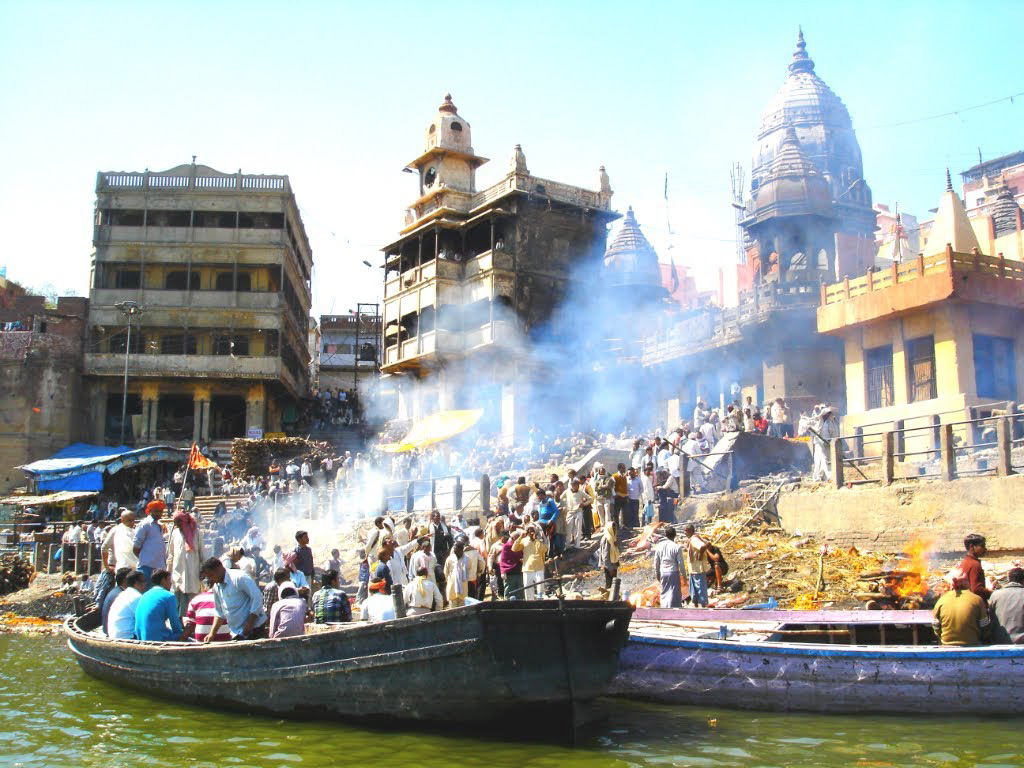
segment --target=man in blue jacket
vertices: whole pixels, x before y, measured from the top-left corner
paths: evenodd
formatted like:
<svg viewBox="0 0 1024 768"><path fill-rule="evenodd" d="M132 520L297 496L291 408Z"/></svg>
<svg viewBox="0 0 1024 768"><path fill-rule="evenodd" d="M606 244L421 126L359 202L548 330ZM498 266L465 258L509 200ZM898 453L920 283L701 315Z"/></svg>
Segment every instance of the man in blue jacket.
<svg viewBox="0 0 1024 768"><path fill-rule="evenodd" d="M174 641L182 639L184 631L178 612L177 599L171 591L171 575L166 569L159 569L153 572L150 589L139 599L136 609L136 624L135 635L138 640L161 642Z"/></svg>

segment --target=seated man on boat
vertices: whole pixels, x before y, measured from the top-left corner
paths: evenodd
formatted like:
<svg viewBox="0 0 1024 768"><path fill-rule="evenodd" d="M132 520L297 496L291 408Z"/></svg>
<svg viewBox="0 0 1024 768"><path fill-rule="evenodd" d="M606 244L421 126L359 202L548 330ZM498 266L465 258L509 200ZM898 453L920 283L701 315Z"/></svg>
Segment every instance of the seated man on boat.
<svg viewBox="0 0 1024 768"><path fill-rule="evenodd" d="M202 575L213 585L215 608L215 620L209 634L203 642L209 642L223 624L227 624L234 640L249 639L257 639L266 635L267 615L263 607L262 594L254 580L240 570L226 569L218 558L211 558L203 563Z"/></svg>
<svg viewBox="0 0 1024 768"><path fill-rule="evenodd" d="M333 569L327 571L322 578L322 588L314 595L313 605L314 623L319 624L343 623L352 621L352 610L347 594L340 589L339 572Z"/></svg>
<svg viewBox="0 0 1024 768"><path fill-rule="evenodd" d="M171 573L164 569L158 569L152 574L150 589L141 597L136 606L135 636L138 640L157 642L170 642L184 639L184 630L178 612L178 602L176 596L171 592L172 578Z"/></svg>
<svg viewBox="0 0 1024 768"><path fill-rule="evenodd" d="M288 581L280 586L280 598L274 605L270 613L268 637L273 638L283 638L304 635L309 612L307 601L301 597L296 586Z"/></svg>
<svg viewBox="0 0 1024 768"><path fill-rule="evenodd" d="M407 615L413 616L436 611L443 609L443 598L435 582L429 578L427 567L422 565L416 572L415 579L404 588L404 598L407 608Z"/></svg>
<svg viewBox="0 0 1024 768"><path fill-rule="evenodd" d="M203 582L205 589L191 599L188 605L185 617L185 629L184 636L187 641L203 642L209 634L215 620L215 601L213 593L209 586L208 582ZM230 641L232 638L230 630L227 625L221 625L216 634L212 634L212 642Z"/></svg>
<svg viewBox="0 0 1024 768"><path fill-rule="evenodd" d="M1024 569L1017 567L1010 569L1007 575L1007 583L1001 588L994 591L989 601L989 610L992 621L992 642L996 644L1024 644Z"/></svg>
<svg viewBox="0 0 1024 768"><path fill-rule="evenodd" d="M985 602L982 598L970 590L969 580L962 576L955 576L952 581L952 588L940 596L933 609L933 630L942 645L963 646L977 646L987 641L991 626Z"/></svg>
<svg viewBox="0 0 1024 768"><path fill-rule="evenodd" d="M377 622L395 619L395 610L393 598L390 594L389 580L390 576L386 563L379 563L372 573L368 587L370 594L360 607L361 617L363 621Z"/></svg>
<svg viewBox="0 0 1024 768"><path fill-rule="evenodd" d="M136 570L129 573L125 580L125 589L114 601L110 608L107 619L108 635L111 639L133 639L135 634L136 606L146 588L146 577L144 573Z"/></svg>

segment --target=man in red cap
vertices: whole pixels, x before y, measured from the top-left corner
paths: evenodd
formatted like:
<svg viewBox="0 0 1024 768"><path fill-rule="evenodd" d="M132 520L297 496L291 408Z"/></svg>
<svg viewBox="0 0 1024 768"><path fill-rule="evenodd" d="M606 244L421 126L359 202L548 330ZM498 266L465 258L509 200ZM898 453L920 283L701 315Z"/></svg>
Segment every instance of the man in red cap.
<svg viewBox="0 0 1024 768"><path fill-rule="evenodd" d="M154 571L166 567L166 547L163 535L163 530L159 522L166 508L162 501L152 501L146 507L146 519L135 528L133 551L139 561L138 569L146 575L146 589L149 585L151 577Z"/></svg>

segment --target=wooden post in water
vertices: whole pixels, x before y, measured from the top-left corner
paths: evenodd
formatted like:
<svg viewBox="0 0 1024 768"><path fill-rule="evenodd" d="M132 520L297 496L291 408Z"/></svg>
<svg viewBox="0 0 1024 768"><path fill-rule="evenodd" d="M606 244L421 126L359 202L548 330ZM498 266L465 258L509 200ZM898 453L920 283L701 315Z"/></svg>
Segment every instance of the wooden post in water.
<svg viewBox="0 0 1024 768"><path fill-rule="evenodd" d="M951 424L941 425L939 430L940 446L940 468L942 480L950 481L956 479L957 475L957 468L956 455L953 437L953 428Z"/></svg>
<svg viewBox="0 0 1024 768"><path fill-rule="evenodd" d="M882 481L883 485L889 485L893 482L894 466L894 435L892 431L887 431L882 433Z"/></svg>
<svg viewBox="0 0 1024 768"><path fill-rule="evenodd" d="M1003 477L1014 474L1012 467L1012 426L1009 418L1005 417L1001 417L996 420L997 448L997 475Z"/></svg>

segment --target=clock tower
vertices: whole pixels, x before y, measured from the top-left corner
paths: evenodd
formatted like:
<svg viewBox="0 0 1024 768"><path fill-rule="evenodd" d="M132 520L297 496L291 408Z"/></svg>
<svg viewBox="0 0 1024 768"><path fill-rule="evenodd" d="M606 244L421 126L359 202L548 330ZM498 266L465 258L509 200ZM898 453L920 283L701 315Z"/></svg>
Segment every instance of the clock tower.
<svg viewBox="0 0 1024 768"><path fill-rule="evenodd" d="M417 172L419 180L419 197L410 212L414 221L443 206L445 201L437 198L447 192L459 195L473 195L476 191L475 172L487 159L476 155L473 150L470 124L458 114L449 93L439 108L437 114L426 130L425 151L407 166L408 170Z"/></svg>

